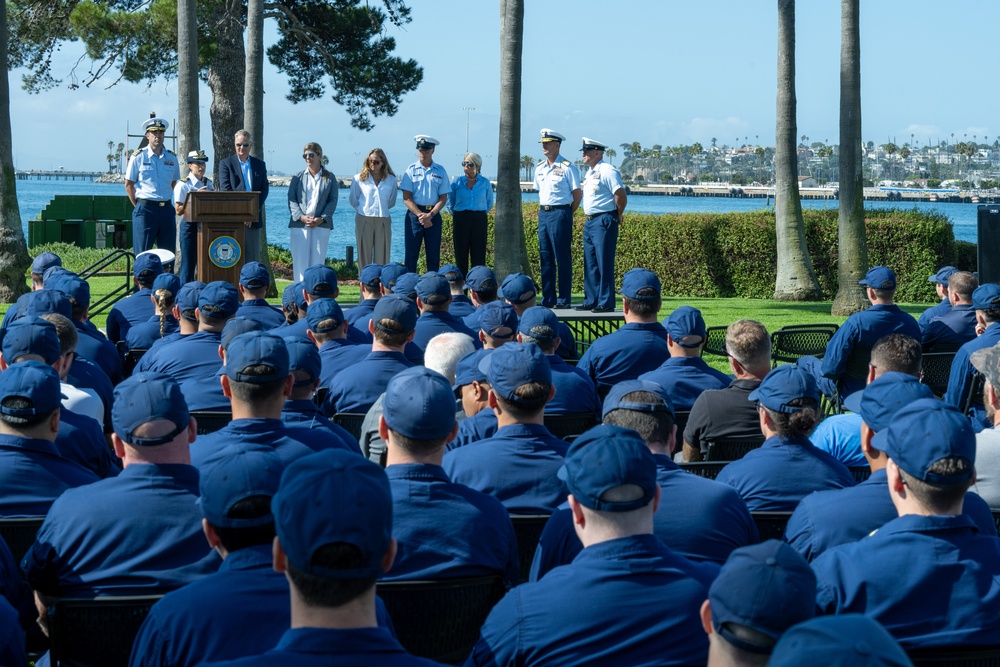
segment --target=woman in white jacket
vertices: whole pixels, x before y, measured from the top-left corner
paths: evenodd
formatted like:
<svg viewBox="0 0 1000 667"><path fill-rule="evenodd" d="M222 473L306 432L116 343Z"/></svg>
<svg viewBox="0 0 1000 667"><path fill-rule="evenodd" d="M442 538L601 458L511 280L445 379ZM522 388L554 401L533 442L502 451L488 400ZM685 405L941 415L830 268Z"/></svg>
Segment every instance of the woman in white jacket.
<svg viewBox="0 0 1000 667"><path fill-rule="evenodd" d="M311 266L325 264L329 240L333 227L332 217L336 209L339 185L334 175L322 166L322 148L316 142L309 142L304 146L303 155L307 168L292 178L288 192L290 214L289 231L289 243L293 261L293 271L297 281L303 280L303 272Z"/></svg>
<svg viewBox="0 0 1000 667"><path fill-rule="evenodd" d="M396 177L389 164L383 149L375 148L368 153L360 173L355 175L351 184L349 201L356 214L355 219L359 269L371 263L382 265L389 263L391 251L391 219L389 210L395 206L398 188Z"/></svg>

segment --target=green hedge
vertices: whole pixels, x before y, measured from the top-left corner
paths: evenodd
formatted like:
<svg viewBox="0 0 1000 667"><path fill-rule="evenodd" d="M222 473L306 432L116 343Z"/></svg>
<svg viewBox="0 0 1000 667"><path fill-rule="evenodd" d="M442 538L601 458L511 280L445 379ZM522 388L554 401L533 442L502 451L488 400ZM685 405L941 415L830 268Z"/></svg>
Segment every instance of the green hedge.
<svg viewBox="0 0 1000 667"><path fill-rule="evenodd" d="M771 298L776 274L774 212L763 209L759 211L710 214L626 214L620 230L616 262L616 282L632 267L645 267L657 273L663 282L665 296ZM950 223L945 215L898 209L865 210L870 264L886 264L895 270L899 279L898 300L908 302L935 302L934 287L926 279L942 265L953 264L964 270L974 270L976 263L975 244L955 241ZM837 209L804 210L808 246L825 299L833 299L837 289ZM529 264L536 279L540 275L537 236L538 204L524 204L523 214ZM575 215L572 246L574 290L582 290L583 278L582 230L585 217L580 210ZM454 262L451 217L443 213L442 262ZM487 263L493 265L493 243L487 245ZM489 238L493 238L493 214L489 215Z"/></svg>

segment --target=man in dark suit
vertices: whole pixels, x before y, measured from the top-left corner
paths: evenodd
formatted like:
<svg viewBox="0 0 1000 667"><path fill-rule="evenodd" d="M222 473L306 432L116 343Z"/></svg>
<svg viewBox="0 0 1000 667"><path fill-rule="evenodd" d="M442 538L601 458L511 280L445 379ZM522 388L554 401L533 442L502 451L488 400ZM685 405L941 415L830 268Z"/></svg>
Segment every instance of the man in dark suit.
<svg viewBox="0 0 1000 667"><path fill-rule="evenodd" d="M220 160L217 181L220 191L259 191L259 212L256 220L246 222L243 262L260 261L260 230L262 226L262 218L269 187L265 162L250 155L252 136L247 130L241 129L235 135L235 154Z"/></svg>

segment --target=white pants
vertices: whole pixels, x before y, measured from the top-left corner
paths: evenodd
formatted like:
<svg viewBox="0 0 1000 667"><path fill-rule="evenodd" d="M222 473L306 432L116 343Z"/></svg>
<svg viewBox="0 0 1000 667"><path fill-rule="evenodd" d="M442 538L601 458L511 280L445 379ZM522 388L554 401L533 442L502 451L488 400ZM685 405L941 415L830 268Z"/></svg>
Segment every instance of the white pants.
<svg viewBox="0 0 1000 667"><path fill-rule="evenodd" d="M289 228L289 235L290 250L293 261L293 271L296 281L302 281L304 271L311 266L320 265L325 263L330 235L332 230L328 228L318 227L306 227L302 228Z"/></svg>

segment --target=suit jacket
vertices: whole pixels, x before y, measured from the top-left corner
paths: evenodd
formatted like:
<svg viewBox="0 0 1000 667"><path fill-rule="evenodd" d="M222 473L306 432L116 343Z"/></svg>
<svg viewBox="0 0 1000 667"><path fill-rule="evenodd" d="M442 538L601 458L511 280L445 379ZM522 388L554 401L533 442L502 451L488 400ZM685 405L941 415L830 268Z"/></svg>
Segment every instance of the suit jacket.
<svg viewBox="0 0 1000 667"><path fill-rule="evenodd" d="M319 227L333 229L332 217L337 207L339 183L334 175L324 168L318 198L317 217L321 217L325 220ZM309 203L303 181L305 170L292 177L289 187L288 194L290 217L289 228L301 228L305 226L300 219L308 207Z"/></svg>
<svg viewBox="0 0 1000 667"><path fill-rule="evenodd" d="M246 191L243 179L243 175L238 156L234 154L221 160L218 167L218 180L217 184L220 191ZM266 164L260 159L250 156L251 190L259 192L259 209L258 216L251 227L256 228L261 227L261 212L264 208L269 189Z"/></svg>

